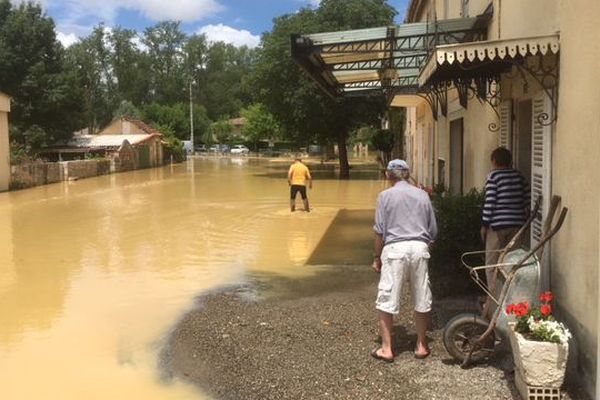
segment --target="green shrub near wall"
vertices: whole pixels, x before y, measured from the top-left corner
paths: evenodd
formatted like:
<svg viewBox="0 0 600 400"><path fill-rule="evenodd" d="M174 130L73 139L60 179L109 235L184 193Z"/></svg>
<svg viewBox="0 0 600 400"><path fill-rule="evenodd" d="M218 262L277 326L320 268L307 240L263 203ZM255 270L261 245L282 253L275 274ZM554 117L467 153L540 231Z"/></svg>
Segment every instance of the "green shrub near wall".
<svg viewBox="0 0 600 400"><path fill-rule="evenodd" d="M484 246L479 236L481 224L481 207L483 203L483 192L474 190L464 195L452 195L441 187L436 189L432 197L432 202L435 209L439 233L431 254L430 277L434 296L441 297L478 293L478 288L472 281L468 272L461 262L461 256L464 252L482 250Z"/></svg>

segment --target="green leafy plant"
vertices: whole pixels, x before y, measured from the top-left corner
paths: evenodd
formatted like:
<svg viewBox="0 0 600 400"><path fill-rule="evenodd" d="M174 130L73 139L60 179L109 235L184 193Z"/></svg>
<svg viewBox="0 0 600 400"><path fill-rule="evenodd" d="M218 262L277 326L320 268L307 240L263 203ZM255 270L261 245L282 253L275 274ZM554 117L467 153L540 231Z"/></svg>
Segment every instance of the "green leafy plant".
<svg viewBox="0 0 600 400"><path fill-rule="evenodd" d="M469 276L468 271L460 264L460 257L464 252L480 250L482 245L479 235L481 220L481 205L483 201L483 193L474 189L466 194L462 195L452 194L439 185L434 188L432 196L432 202L436 213L439 235L432 250L431 261L431 280L436 292L442 296L454 295L475 292L476 288Z"/></svg>
<svg viewBox="0 0 600 400"><path fill-rule="evenodd" d="M186 157L186 153L184 145L182 141L176 137L173 128L169 125L153 124L154 128L160 132L163 136L164 158L166 161L170 161L172 155L173 162L181 162L185 161Z"/></svg>

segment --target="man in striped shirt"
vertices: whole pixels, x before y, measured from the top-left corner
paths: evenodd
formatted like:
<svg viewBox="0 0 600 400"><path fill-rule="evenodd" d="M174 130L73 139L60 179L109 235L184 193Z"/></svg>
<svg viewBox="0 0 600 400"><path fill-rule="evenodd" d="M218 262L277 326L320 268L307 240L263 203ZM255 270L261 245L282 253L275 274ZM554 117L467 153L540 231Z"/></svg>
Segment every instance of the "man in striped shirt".
<svg viewBox="0 0 600 400"><path fill-rule="evenodd" d="M483 209L481 236L486 245L486 265L496 264L500 253L495 251L504 248L516 233L523 225L527 219L530 200L530 191L528 183L520 172L512 168L512 156L510 151L503 147L499 147L491 153L491 160L493 168L488 176L485 188L485 199ZM494 270L487 270L488 284Z"/></svg>

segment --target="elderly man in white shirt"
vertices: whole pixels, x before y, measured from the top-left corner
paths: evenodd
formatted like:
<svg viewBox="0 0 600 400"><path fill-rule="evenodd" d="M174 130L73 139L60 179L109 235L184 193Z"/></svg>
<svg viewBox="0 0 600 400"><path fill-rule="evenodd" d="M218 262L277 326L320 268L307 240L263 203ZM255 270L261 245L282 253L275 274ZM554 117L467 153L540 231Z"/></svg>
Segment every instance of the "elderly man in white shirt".
<svg viewBox="0 0 600 400"><path fill-rule="evenodd" d="M433 208L427 193L409 183L410 173L408 164L403 160L396 159L389 162L386 173L388 179L393 185L378 196L374 228L375 234L375 257L372 268L381 274L376 305L379 315L379 323L382 345L370 352L374 358L388 362L393 362L394 358L392 338L393 316L399 313L402 287L405 279L410 281L417 333L417 342L414 352L415 358L426 358L430 352L427 344L426 333L432 301L428 272L429 248L437 236L437 227Z"/></svg>

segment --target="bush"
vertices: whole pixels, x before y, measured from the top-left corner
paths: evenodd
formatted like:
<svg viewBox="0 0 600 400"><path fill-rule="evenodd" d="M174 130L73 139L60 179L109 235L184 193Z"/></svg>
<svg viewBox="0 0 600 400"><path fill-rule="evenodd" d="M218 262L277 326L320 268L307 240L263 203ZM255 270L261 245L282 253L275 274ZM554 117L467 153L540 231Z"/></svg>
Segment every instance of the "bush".
<svg viewBox="0 0 600 400"><path fill-rule="evenodd" d="M163 146L164 151L163 156L165 162L170 162L172 157L174 162L182 162L186 160L186 153L184 145L182 141L176 137L173 128L169 125L154 124L153 127L157 130L162 133L163 137L162 137L164 145Z"/></svg>
<svg viewBox="0 0 600 400"><path fill-rule="evenodd" d="M15 141L10 141L10 161L11 165L16 165L35 162L40 161L36 154L32 151L30 147L25 145L20 144Z"/></svg>
<svg viewBox="0 0 600 400"><path fill-rule="evenodd" d="M439 234L431 254L431 283L435 294L442 297L476 293L477 286L473 283L467 269L461 264L461 255L465 252L481 250L483 246L479 234L481 223L481 207L484 197L484 193L474 189L465 195L452 195L441 187L437 187L433 195L432 200L435 210Z"/></svg>

